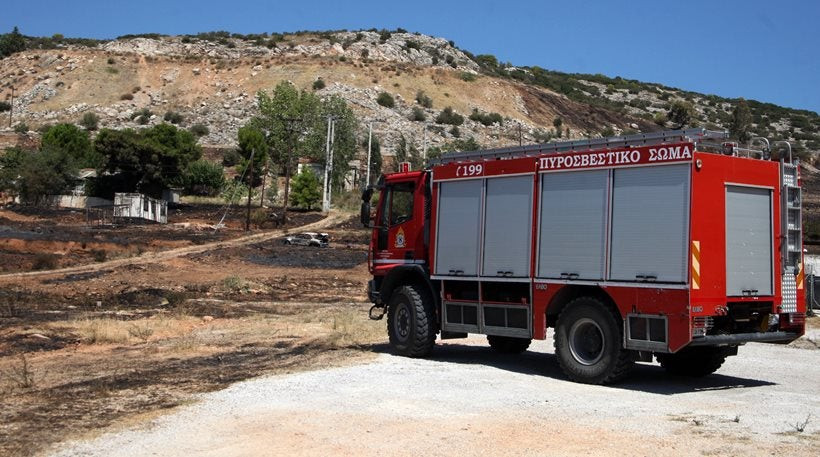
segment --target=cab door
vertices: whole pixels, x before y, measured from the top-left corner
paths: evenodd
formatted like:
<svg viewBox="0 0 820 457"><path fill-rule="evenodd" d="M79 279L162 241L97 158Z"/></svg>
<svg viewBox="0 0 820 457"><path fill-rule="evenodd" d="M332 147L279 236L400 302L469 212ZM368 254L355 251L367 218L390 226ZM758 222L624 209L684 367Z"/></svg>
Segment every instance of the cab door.
<svg viewBox="0 0 820 457"><path fill-rule="evenodd" d="M417 239L420 216L414 215L414 210L416 185L416 181L403 181L387 184L381 195L378 228L378 232L375 262L383 264L398 263L415 263L415 251Z"/></svg>

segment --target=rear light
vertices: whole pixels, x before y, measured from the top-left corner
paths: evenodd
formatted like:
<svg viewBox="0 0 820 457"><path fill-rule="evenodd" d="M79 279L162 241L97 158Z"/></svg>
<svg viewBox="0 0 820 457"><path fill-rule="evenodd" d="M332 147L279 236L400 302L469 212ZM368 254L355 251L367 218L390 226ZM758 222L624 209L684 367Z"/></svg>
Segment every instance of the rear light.
<svg viewBox="0 0 820 457"><path fill-rule="evenodd" d="M698 316L693 318L693 324L692 337L701 337L706 336L707 332L714 326L714 318L711 316Z"/></svg>
<svg viewBox="0 0 820 457"><path fill-rule="evenodd" d="M806 321L806 317L805 313L790 313L789 312L788 317L789 324L796 325L804 325Z"/></svg>

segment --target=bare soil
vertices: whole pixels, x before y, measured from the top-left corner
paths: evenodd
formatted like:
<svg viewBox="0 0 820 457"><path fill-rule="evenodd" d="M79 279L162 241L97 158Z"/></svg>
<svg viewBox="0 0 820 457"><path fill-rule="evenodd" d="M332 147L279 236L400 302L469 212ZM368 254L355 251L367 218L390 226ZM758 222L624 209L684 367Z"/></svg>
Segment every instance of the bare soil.
<svg viewBox="0 0 820 457"><path fill-rule="evenodd" d="M68 268L31 274L0 274L0 455L36 455L51 444L189 402L190 394L220 389L234 382L268 373L279 373L340 364L366 356L369 345L383 339L383 328L365 319L366 233L345 217L331 216L322 230L332 235L330 248L313 248L282 245L280 231L259 231L247 238L235 219L224 232L177 229L155 225L117 227L93 233L95 242L157 250L147 254L97 262L79 254L82 248L65 249L58 266ZM77 243L71 236L85 236L83 215L70 212L45 213L17 209L0 212L3 222L20 242L22 232L49 234L52 243ZM175 214L172 220L196 225L211 218L207 209L189 208ZM321 215L293 213L288 226L315 222ZM32 249L19 251L19 256L36 255L43 245L31 243Z"/></svg>

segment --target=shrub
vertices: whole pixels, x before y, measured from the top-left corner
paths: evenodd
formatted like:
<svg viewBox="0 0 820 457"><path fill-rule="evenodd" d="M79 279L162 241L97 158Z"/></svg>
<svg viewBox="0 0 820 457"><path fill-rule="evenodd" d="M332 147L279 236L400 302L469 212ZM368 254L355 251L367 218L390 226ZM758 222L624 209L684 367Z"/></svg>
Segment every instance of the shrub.
<svg viewBox="0 0 820 457"><path fill-rule="evenodd" d="M436 118L435 121L438 124L447 124L457 126L463 124L464 118L460 115L454 111L452 107L449 106L442 110Z"/></svg>
<svg viewBox="0 0 820 457"><path fill-rule="evenodd" d="M113 67L106 67L106 71L111 74L118 74L119 72L119 70L117 68Z"/></svg>
<svg viewBox="0 0 820 457"><path fill-rule="evenodd" d="M459 138L461 135L460 129L456 126L453 126L449 131L450 134L456 138Z"/></svg>
<svg viewBox="0 0 820 457"><path fill-rule="evenodd" d="M503 117L498 113L485 113L481 112L474 108L469 118L474 121L479 122L486 126L492 125L496 123L500 124L503 123Z"/></svg>
<svg viewBox="0 0 820 457"><path fill-rule="evenodd" d="M200 137L205 136L209 134L209 130L208 127L202 124L194 124L189 130L191 133L198 137Z"/></svg>
<svg viewBox="0 0 820 457"><path fill-rule="evenodd" d="M14 131L17 133L27 133L29 130L29 126L23 122L20 122L14 126Z"/></svg>
<svg viewBox="0 0 820 457"><path fill-rule="evenodd" d="M433 102L431 98L423 91L418 91L415 99L418 104L425 108L432 108Z"/></svg>
<svg viewBox="0 0 820 457"><path fill-rule="evenodd" d="M313 82L313 90L320 90L325 88L326 86L325 82L321 77L319 78Z"/></svg>
<svg viewBox="0 0 820 457"><path fill-rule="evenodd" d="M224 153L222 161L222 165L225 167L232 167L238 164L242 159L242 157L236 149L230 149Z"/></svg>
<svg viewBox="0 0 820 457"><path fill-rule="evenodd" d="M134 96L133 97L132 93L127 93L120 96L120 100L133 100Z"/></svg>
<svg viewBox="0 0 820 457"><path fill-rule="evenodd" d="M131 119L136 120L139 124L144 125L148 123L153 114L148 108L144 108L132 114Z"/></svg>
<svg viewBox="0 0 820 457"><path fill-rule="evenodd" d="M115 64L116 61L115 60L113 57L109 57L107 60L107 64L111 65Z"/></svg>
<svg viewBox="0 0 820 457"><path fill-rule="evenodd" d="M32 267L33 270L49 270L57 268L57 259L55 255L51 254L42 253L38 253L35 257Z"/></svg>
<svg viewBox="0 0 820 457"><path fill-rule="evenodd" d="M476 74L469 72L461 72L460 75L460 79L467 82L472 82L476 80L477 78Z"/></svg>
<svg viewBox="0 0 820 457"><path fill-rule="evenodd" d="M0 101L0 112L4 112L12 110L10 109L12 108L10 103L4 101Z"/></svg>
<svg viewBox="0 0 820 457"><path fill-rule="evenodd" d="M97 130L99 122L99 117L95 113L87 112L83 116L79 124L87 130L92 131Z"/></svg>
<svg viewBox="0 0 820 457"><path fill-rule="evenodd" d="M184 117L179 113L172 111L167 111L164 116L164 120L173 124L179 124L183 121Z"/></svg>
<svg viewBox="0 0 820 457"><path fill-rule="evenodd" d="M186 193L188 194L206 196L214 196L218 195L225 185L225 180L223 167L218 164L205 160L199 160L189 164L184 174L182 179Z"/></svg>
<svg viewBox="0 0 820 457"><path fill-rule="evenodd" d="M291 192L292 192L293 203L297 206L305 208L309 210L321 200L321 186L317 177L310 169L306 167L293 180Z"/></svg>
<svg viewBox="0 0 820 457"><path fill-rule="evenodd" d="M392 108L395 106L395 101L393 97L389 93L385 92L381 92L377 98L377 103L382 106Z"/></svg>
<svg viewBox="0 0 820 457"><path fill-rule="evenodd" d="M107 260L107 251L103 249L98 249L96 250L92 250L92 255L95 261L98 262L103 262Z"/></svg>
<svg viewBox="0 0 820 457"><path fill-rule="evenodd" d="M420 122L426 120L426 114L422 108L418 107L414 107L412 111L412 113L409 118L412 121L416 121Z"/></svg>

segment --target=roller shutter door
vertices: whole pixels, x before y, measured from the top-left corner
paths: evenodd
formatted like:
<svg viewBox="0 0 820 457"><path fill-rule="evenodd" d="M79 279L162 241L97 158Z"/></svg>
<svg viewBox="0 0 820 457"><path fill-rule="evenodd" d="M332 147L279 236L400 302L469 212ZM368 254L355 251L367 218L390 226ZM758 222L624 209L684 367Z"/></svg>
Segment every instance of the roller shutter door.
<svg viewBox="0 0 820 457"><path fill-rule="evenodd" d="M611 239L611 279L616 280L632 281L648 279L659 282L682 283L687 282L689 205L689 164L620 169L615 170L613 176L612 232Z"/></svg>
<svg viewBox="0 0 820 457"><path fill-rule="evenodd" d="M454 275L477 276L482 184L483 180L467 180L461 181L441 182L439 186L439 205L438 209L435 272L440 275Z"/></svg>
<svg viewBox="0 0 820 457"><path fill-rule="evenodd" d="M577 279L586 279L599 280L603 278L605 265L608 170L603 170L543 174L541 178L540 225L538 264L538 277L549 278L559 278L577 274Z"/></svg>
<svg viewBox="0 0 820 457"><path fill-rule="evenodd" d="M482 276L529 277L532 226L531 222L533 209L532 205L533 175L512 177L492 178L486 180L485 226Z"/></svg>
<svg viewBox="0 0 820 457"><path fill-rule="evenodd" d="M755 295L772 295L772 225L771 190L727 185L726 192L726 250L727 296Z"/></svg>

